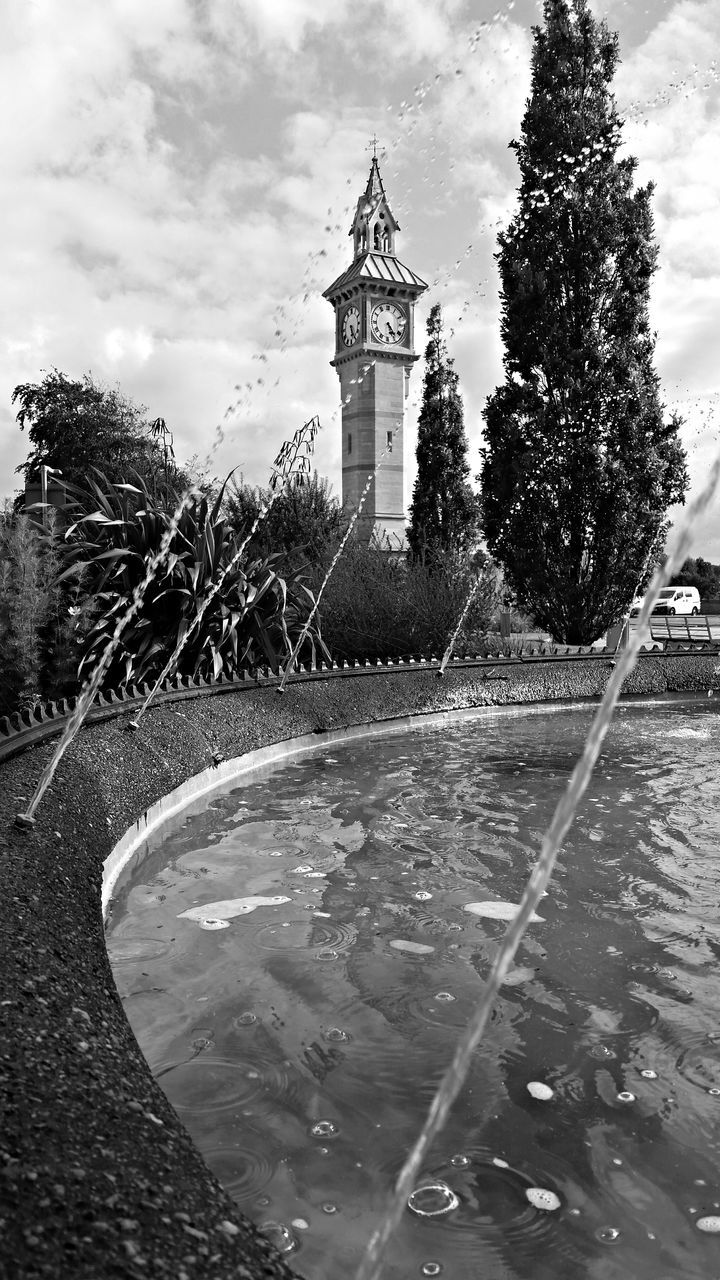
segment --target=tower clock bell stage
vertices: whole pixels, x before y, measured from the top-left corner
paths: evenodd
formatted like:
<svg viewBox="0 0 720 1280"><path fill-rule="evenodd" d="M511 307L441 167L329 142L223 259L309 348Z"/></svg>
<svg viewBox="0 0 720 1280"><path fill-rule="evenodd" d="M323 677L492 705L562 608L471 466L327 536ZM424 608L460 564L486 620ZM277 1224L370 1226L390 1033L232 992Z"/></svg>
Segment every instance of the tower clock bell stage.
<svg viewBox="0 0 720 1280"><path fill-rule="evenodd" d="M405 522L403 492L404 413L412 365L418 357L414 351L414 304L427 285L395 256L395 238L399 227L390 209L380 175L377 156L373 155L368 183L359 200L351 231L354 248L354 261L323 294L335 308L336 328L335 357L332 362L340 380L342 407L342 498L344 507L357 508L369 474L376 473L358 521L358 537L369 542L374 532L382 544L397 549L405 546Z"/></svg>

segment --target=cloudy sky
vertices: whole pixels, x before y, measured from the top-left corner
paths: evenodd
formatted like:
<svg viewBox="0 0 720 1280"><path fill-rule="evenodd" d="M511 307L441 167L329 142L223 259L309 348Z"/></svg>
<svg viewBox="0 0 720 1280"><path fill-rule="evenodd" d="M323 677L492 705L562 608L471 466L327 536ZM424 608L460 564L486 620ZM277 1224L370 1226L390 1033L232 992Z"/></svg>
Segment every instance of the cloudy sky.
<svg viewBox="0 0 720 1280"><path fill-rule="evenodd" d="M513 209L517 172L507 141L518 134L528 88L531 28L542 12L533 0L139 0L7 0L0 10L0 181L2 292L0 311L0 494L13 492L28 447L13 418L12 388L55 367L75 378L89 371L168 420L180 459L209 454L215 475L237 466L251 483L264 483L277 448L305 419L320 415L315 465L340 489L340 416L333 353L333 317L322 291L351 260L350 221L369 169L368 141L378 135L386 190L401 229L396 252L432 286L421 300L419 335L431 304L441 302L463 392L472 471L477 471L484 399L502 377L495 236ZM615 85L628 149L639 159L638 181L653 179L660 265L652 294L658 365L666 404L683 413L692 480L699 482L718 443L720 377L720 0L592 0L592 9L620 33L622 62ZM720 562L720 503L698 532L696 551ZM414 421L423 378L421 361L413 374L406 453L414 459ZM405 477L409 500L413 466Z"/></svg>

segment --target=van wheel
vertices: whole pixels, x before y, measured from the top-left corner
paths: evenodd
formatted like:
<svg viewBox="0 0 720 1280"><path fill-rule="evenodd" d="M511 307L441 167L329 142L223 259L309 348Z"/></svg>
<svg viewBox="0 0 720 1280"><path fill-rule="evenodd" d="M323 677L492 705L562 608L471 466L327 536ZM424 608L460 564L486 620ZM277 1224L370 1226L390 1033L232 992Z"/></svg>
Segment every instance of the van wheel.
<svg viewBox="0 0 720 1280"><path fill-rule="evenodd" d="M692 612L692 616L697 616L699 612L698 608L697 607L693 607Z"/></svg>
<svg viewBox="0 0 720 1280"><path fill-rule="evenodd" d="M668 611L669 615L675 616L676 611L674 607L670 607Z"/></svg>

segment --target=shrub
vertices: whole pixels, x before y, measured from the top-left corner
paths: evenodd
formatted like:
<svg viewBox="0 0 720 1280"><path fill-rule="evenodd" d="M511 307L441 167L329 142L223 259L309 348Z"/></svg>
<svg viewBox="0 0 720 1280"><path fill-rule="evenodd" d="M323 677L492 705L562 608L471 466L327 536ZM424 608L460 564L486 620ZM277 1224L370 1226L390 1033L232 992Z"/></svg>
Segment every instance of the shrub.
<svg viewBox="0 0 720 1280"><path fill-rule="evenodd" d="M104 687L119 687L156 680L180 640L185 642L176 667L183 674L208 676L231 675L241 667L268 664L275 672L290 653L314 599L298 573L278 575L274 556L246 560L223 512L224 484L214 499L198 492L191 496L172 535L168 557L145 592L139 608L125 628L104 679ZM157 551L173 520L140 479L136 485L112 484L98 473L98 480L89 482L86 493L72 490L82 510L93 509L68 529L69 546L61 581L82 568L97 617L84 638L80 672L85 677L97 663L144 576L148 558ZM308 656L324 649L318 631L311 631L307 643Z"/></svg>
<svg viewBox="0 0 720 1280"><path fill-rule="evenodd" d="M54 511L46 512L46 526L7 507L0 515L0 662L3 674L0 684L0 715L7 715L43 700L55 699L76 690L78 657L76 610L83 588L76 575L69 575L64 585L58 582L62 553L62 539Z"/></svg>
<svg viewBox="0 0 720 1280"><path fill-rule="evenodd" d="M480 583L456 645L461 648L466 635L486 630L498 604L498 578L496 569L489 561L477 566L448 555L430 567L418 561L410 561L352 541L334 569L324 593L321 608L323 637L334 658L384 658L443 652L456 626L474 583L479 575Z"/></svg>

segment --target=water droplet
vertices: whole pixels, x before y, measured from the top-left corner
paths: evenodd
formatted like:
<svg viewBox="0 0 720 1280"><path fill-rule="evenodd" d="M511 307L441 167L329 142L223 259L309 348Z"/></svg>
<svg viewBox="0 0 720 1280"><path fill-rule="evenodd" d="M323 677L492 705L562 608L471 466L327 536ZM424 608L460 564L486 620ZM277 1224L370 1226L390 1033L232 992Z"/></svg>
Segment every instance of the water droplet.
<svg viewBox="0 0 720 1280"><path fill-rule="evenodd" d="M454 1167L463 1168L468 1167L471 1162L469 1157L463 1154L456 1154L451 1159L451 1163Z"/></svg>
<svg viewBox="0 0 720 1280"><path fill-rule="evenodd" d="M296 1218L291 1220L291 1226L298 1230L306 1230L309 1228L309 1224L306 1219L300 1218Z"/></svg>
<svg viewBox="0 0 720 1280"><path fill-rule="evenodd" d="M526 1188L525 1193L526 1197L533 1207L541 1210L550 1212L555 1211L560 1208L561 1203L559 1197L553 1191L543 1188L536 1187Z"/></svg>
<svg viewBox="0 0 720 1280"><path fill-rule="evenodd" d="M635 1095L629 1091L622 1091L617 1094L617 1101L624 1104L629 1104L635 1102Z"/></svg>
<svg viewBox="0 0 720 1280"><path fill-rule="evenodd" d="M697 1219L695 1224L698 1229L705 1233L717 1234L720 1233L720 1216L714 1215L708 1215Z"/></svg>
<svg viewBox="0 0 720 1280"><path fill-rule="evenodd" d="M423 1217L441 1216L455 1210L459 1205L459 1200L456 1194L443 1182L427 1183L413 1191L408 1200L408 1208L418 1216Z"/></svg>
<svg viewBox="0 0 720 1280"><path fill-rule="evenodd" d="M328 949L317 953L316 958L317 961L330 961L335 959L339 956L337 950Z"/></svg>
<svg viewBox="0 0 720 1280"><path fill-rule="evenodd" d="M651 1069L643 1069L640 1073L641 1077L647 1079L658 1079L658 1073Z"/></svg>
<svg viewBox="0 0 720 1280"><path fill-rule="evenodd" d="M325 1138L336 1136L339 1131L339 1127L336 1123L329 1119L322 1119L313 1124L309 1131L312 1136Z"/></svg>
<svg viewBox="0 0 720 1280"><path fill-rule="evenodd" d="M604 1060L615 1058L614 1052L607 1046L603 1044L598 1044L591 1049L590 1053L593 1058Z"/></svg>
<svg viewBox="0 0 720 1280"><path fill-rule="evenodd" d="M716 1087L712 1087L708 1089L708 1094L711 1096L720 1096L720 1088Z"/></svg>
<svg viewBox="0 0 720 1280"><path fill-rule="evenodd" d="M324 1034L324 1039L329 1042L347 1042L351 1040L351 1037L349 1033L337 1027L330 1027Z"/></svg>
<svg viewBox="0 0 720 1280"><path fill-rule="evenodd" d="M542 1082L532 1081L527 1084L526 1088L533 1098L545 1101L550 1100L554 1095L554 1091L547 1085Z"/></svg>
<svg viewBox="0 0 720 1280"><path fill-rule="evenodd" d="M271 1242L280 1254L286 1254L297 1248L297 1240L293 1233L287 1225L274 1221L266 1221L260 1225L260 1230Z"/></svg>
<svg viewBox="0 0 720 1280"><path fill-rule="evenodd" d="M335 1214L338 1210L338 1206L331 1202L324 1202L321 1206L322 1212L329 1215Z"/></svg>
<svg viewBox="0 0 720 1280"><path fill-rule="evenodd" d="M604 1242L612 1242L618 1239L620 1235L620 1231L612 1226L607 1226L598 1229L595 1233L597 1239Z"/></svg>
<svg viewBox="0 0 720 1280"><path fill-rule="evenodd" d="M257 1022L257 1018L255 1014L250 1011L246 1011L237 1016L238 1017L234 1020L234 1024L239 1027L244 1027L252 1025Z"/></svg>
<svg viewBox="0 0 720 1280"><path fill-rule="evenodd" d="M212 1046L214 1042L210 1039L203 1037L198 1037L191 1042L191 1047L196 1050L201 1051Z"/></svg>
<svg viewBox="0 0 720 1280"><path fill-rule="evenodd" d="M424 901L428 900L432 898L432 894L429 892L421 890L414 895L416 899L420 901Z"/></svg>
<svg viewBox="0 0 720 1280"><path fill-rule="evenodd" d="M456 997L449 992L445 991L441 991L436 994L435 999L440 1001L449 1002L455 1002Z"/></svg>
<svg viewBox="0 0 720 1280"><path fill-rule="evenodd" d="M442 1272L442 1266L439 1262L430 1261L423 1264L420 1270L420 1275L427 1277L438 1277Z"/></svg>

